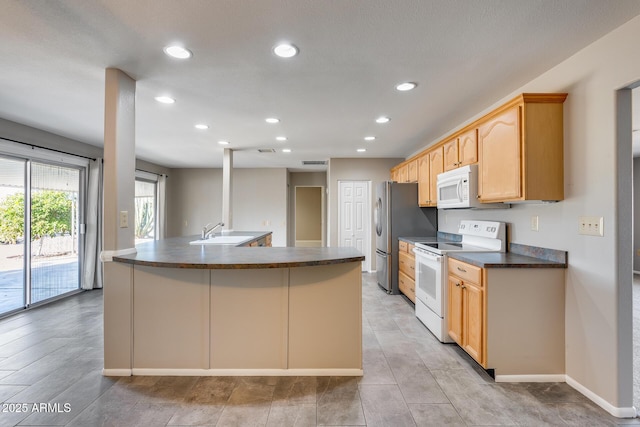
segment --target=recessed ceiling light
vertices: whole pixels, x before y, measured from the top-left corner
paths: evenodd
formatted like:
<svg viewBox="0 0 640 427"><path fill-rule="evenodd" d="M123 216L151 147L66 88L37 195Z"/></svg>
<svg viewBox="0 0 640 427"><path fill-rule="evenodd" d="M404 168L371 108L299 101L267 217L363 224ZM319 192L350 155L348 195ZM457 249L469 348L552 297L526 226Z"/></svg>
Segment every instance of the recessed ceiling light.
<svg viewBox="0 0 640 427"><path fill-rule="evenodd" d="M271 124L275 124L280 122L280 120L276 118L269 118L265 119L266 122Z"/></svg>
<svg viewBox="0 0 640 427"><path fill-rule="evenodd" d="M209 128L209 126L205 124L197 124L196 123L195 128L202 130L205 130Z"/></svg>
<svg viewBox="0 0 640 427"><path fill-rule="evenodd" d="M372 141L376 139L375 136L368 136L363 139L367 141Z"/></svg>
<svg viewBox="0 0 640 427"><path fill-rule="evenodd" d="M286 153L290 153L291 151L291 149L286 148L281 150L283 151L281 152Z"/></svg>
<svg viewBox="0 0 640 427"><path fill-rule="evenodd" d="M388 123L390 120L390 118L385 116L382 116L376 119L376 123L381 123L379 124Z"/></svg>
<svg viewBox="0 0 640 427"><path fill-rule="evenodd" d="M217 142L219 143L217 144L224 145L228 145L230 144L229 141L221 140Z"/></svg>
<svg viewBox="0 0 640 427"><path fill-rule="evenodd" d="M168 96L159 96L155 97L155 100L161 103L167 104L171 104L175 103L175 99L172 98Z"/></svg>
<svg viewBox="0 0 640 427"><path fill-rule="evenodd" d="M298 48L292 44L288 43L281 43L273 48L273 52L278 56L284 58L290 58L298 54Z"/></svg>
<svg viewBox="0 0 640 427"><path fill-rule="evenodd" d="M364 148L361 148L357 149L357 152L366 152L366 149Z"/></svg>
<svg viewBox="0 0 640 427"><path fill-rule="evenodd" d="M184 47L177 45L164 46L163 51L169 56L179 59L187 59L192 56L192 52Z"/></svg>
<svg viewBox="0 0 640 427"><path fill-rule="evenodd" d="M287 141L287 138L284 136L277 136L276 139L278 141Z"/></svg>
<svg viewBox="0 0 640 427"><path fill-rule="evenodd" d="M417 83L413 82L403 82L405 83L398 84L395 88L399 91L409 91L413 89L417 86Z"/></svg>

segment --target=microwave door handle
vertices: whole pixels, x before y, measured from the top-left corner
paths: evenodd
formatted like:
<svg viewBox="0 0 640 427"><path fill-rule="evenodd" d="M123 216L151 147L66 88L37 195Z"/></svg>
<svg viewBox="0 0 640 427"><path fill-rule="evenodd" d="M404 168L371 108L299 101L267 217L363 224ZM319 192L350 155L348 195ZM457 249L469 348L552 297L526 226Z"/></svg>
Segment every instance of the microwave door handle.
<svg viewBox="0 0 640 427"><path fill-rule="evenodd" d="M459 180L456 186L456 190L458 198L458 199L461 203L463 201L462 194L462 180Z"/></svg>

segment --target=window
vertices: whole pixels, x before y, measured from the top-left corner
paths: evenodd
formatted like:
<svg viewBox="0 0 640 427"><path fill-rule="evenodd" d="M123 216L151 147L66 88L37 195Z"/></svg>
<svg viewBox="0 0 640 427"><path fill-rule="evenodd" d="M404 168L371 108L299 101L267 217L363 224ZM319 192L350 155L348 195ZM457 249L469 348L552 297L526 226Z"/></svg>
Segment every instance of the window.
<svg viewBox="0 0 640 427"><path fill-rule="evenodd" d="M157 176L152 174L137 171L135 183L135 244L157 239L158 235L158 208L157 197L158 189Z"/></svg>

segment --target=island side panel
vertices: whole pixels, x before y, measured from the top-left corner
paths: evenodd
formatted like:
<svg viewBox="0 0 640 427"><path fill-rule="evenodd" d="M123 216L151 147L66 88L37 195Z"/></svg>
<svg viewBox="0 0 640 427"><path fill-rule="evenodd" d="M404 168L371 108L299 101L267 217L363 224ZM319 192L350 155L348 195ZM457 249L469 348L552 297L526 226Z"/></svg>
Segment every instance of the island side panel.
<svg viewBox="0 0 640 427"><path fill-rule="evenodd" d="M285 268L272 269L245 269L211 270L211 322L210 365L211 369L287 369L288 286L289 269Z"/></svg>
<svg viewBox="0 0 640 427"><path fill-rule="evenodd" d="M353 262L332 265L292 268L290 272L289 305L289 369L362 369L362 289L361 262Z"/></svg>
<svg viewBox="0 0 640 427"><path fill-rule="evenodd" d="M553 268L511 269L487 268L487 367L495 369L496 381L509 381L522 380L521 376L539 376L541 380L565 374L565 317L564 310L565 302L564 269Z"/></svg>
<svg viewBox="0 0 640 427"><path fill-rule="evenodd" d="M133 304L134 308L133 323L134 338L133 355L133 369L209 369L209 319L210 275L209 270L197 269L183 269L135 266L134 275Z"/></svg>

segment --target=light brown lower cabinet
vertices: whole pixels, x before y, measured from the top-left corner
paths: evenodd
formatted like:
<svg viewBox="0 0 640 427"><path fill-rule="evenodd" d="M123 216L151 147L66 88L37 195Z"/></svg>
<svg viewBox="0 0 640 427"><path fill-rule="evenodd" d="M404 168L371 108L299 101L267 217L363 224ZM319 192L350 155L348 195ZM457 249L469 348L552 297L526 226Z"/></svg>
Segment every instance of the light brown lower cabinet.
<svg viewBox="0 0 640 427"><path fill-rule="evenodd" d="M413 247L415 246L404 241L399 241L398 266L398 285L400 292L404 294L411 301L415 304L415 257L413 253Z"/></svg>
<svg viewBox="0 0 640 427"><path fill-rule="evenodd" d="M448 317L447 324L450 337L484 368L493 373L497 382L504 381L564 381L565 363L564 307L565 301L564 268L481 268L449 257L448 262Z"/></svg>
<svg viewBox="0 0 640 427"><path fill-rule="evenodd" d="M449 315L448 322L449 336L479 363L484 366L484 347L485 343L484 322L485 313L484 292L482 281L481 269L450 258L449 263L449 277L448 282L449 290Z"/></svg>

